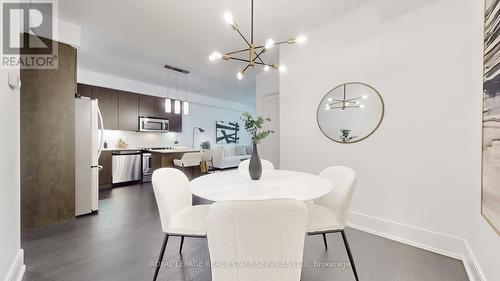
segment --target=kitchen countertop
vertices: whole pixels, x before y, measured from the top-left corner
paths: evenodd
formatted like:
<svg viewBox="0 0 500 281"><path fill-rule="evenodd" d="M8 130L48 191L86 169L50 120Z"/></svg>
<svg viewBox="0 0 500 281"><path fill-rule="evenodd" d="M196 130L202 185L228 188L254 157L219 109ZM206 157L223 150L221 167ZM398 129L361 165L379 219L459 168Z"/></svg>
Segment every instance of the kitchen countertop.
<svg viewBox="0 0 500 281"><path fill-rule="evenodd" d="M142 150L142 148L103 148L102 151L129 151L138 150Z"/></svg>
<svg viewBox="0 0 500 281"><path fill-rule="evenodd" d="M163 154L176 153L182 153L197 152L201 152L201 150L199 149L166 149L164 150L152 150L151 153L159 153Z"/></svg>

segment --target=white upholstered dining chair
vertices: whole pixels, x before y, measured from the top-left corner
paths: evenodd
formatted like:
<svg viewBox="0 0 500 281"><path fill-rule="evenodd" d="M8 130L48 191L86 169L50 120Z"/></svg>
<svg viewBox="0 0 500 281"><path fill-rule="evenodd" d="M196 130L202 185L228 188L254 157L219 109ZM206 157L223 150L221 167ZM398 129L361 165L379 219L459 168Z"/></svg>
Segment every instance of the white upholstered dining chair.
<svg viewBox="0 0 500 281"><path fill-rule="evenodd" d="M342 166L334 166L325 169L319 174L333 183L333 191L329 194L314 201L314 203L308 202L306 204L308 212L308 220L307 235L322 235L326 250L328 248L326 234L331 233L341 233L343 240L356 280L359 281L358 275L350 248L344 230L347 224L348 216L350 210L354 189L354 183L356 175L354 171L350 168Z"/></svg>
<svg viewBox="0 0 500 281"><path fill-rule="evenodd" d="M235 201L217 202L211 206L207 220L208 245L212 264L212 281L300 281L305 233L307 222L307 210L303 202L290 199L275 199L263 201ZM282 264L271 264L280 262Z"/></svg>
<svg viewBox="0 0 500 281"><path fill-rule="evenodd" d="M248 159L241 162L238 167L238 171L243 174L248 174L249 172L249 170L250 160ZM271 171L274 170L274 166L271 162L267 160L261 159L262 170L263 172L267 171Z"/></svg>
<svg viewBox="0 0 500 281"><path fill-rule="evenodd" d="M184 237L206 238L206 221L210 205L202 205L192 206L192 195L188 187L189 181L187 177L179 170L171 168L162 168L154 171L152 177L152 182L155 196L159 211L162 230L165 234L153 280L156 280L160 269L168 239L171 236L181 237L179 252L181 252L183 247Z"/></svg>
<svg viewBox="0 0 500 281"><path fill-rule="evenodd" d="M202 154L199 152L193 152L191 153L186 153L180 158L182 159L175 159L174 158L173 163L175 166L184 168L191 167L199 166L201 161Z"/></svg>

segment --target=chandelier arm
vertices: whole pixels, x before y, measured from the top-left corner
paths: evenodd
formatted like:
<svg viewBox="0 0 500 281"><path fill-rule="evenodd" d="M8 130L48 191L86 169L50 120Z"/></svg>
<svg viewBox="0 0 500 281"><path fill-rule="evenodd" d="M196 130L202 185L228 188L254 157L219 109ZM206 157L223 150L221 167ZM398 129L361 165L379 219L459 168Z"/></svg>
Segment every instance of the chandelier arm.
<svg viewBox="0 0 500 281"><path fill-rule="evenodd" d="M362 96L355 98L347 99L347 101L350 101L362 99Z"/></svg>
<svg viewBox="0 0 500 281"><path fill-rule="evenodd" d="M241 73L244 74L247 69L252 65L248 64L242 71Z"/></svg>
<svg viewBox="0 0 500 281"><path fill-rule="evenodd" d="M237 32L242 38L251 49L252 46L245 37L240 31L238 28L235 29Z"/></svg>
<svg viewBox="0 0 500 281"><path fill-rule="evenodd" d="M265 66L274 67L274 65L270 64L268 64L260 62L256 62L254 63L258 65Z"/></svg>
<svg viewBox="0 0 500 281"><path fill-rule="evenodd" d="M243 62L250 63L250 61L246 59L244 59L233 57L228 57L229 60L234 60Z"/></svg>
<svg viewBox="0 0 500 281"><path fill-rule="evenodd" d="M260 57L266 50L267 49L265 49L261 50L257 55L257 52L255 52L256 57L255 58L254 60L258 59L261 63L264 63Z"/></svg>
<svg viewBox="0 0 500 281"><path fill-rule="evenodd" d="M344 102L340 101L337 101L339 102L333 102L325 104L330 106L340 104Z"/></svg>
<svg viewBox="0 0 500 281"><path fill-rule="evenodd" d="M356 108L360 108L360 106L347 106L343 107L337 106L339 107L330 107L330 109L343 109Z"/></svg>
<svg viewBox="0 0 500 281"><path fill-rule="evenodd" d="M240 53L249 51L251 49L249 48L245 49L244 49L236 51L229 52L225 54L225 55L229 56Z"/></svg>
<svg viewBox="0 0 500 281"><path fill-rule="evenodd" d="M290 40L286 40L282 41L275 43L275 45L290 44Z"/></svg>

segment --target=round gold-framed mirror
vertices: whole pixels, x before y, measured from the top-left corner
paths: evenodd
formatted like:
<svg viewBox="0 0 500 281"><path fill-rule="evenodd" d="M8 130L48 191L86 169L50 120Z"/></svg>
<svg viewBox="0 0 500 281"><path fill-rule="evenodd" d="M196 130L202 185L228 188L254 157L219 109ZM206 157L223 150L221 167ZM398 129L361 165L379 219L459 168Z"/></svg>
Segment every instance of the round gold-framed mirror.
<svg viewBox="0 0 500 281"><path fill-rule="evenodd" d="M384 117L385 111L385 106L382 97L378 91L368 84L357 82L348 82L340 85L331 90L324 96L319 105L317 111L317 122L320 129L325 136L338 143L346 144L359 142L371 136L379 127Z"/></svg>

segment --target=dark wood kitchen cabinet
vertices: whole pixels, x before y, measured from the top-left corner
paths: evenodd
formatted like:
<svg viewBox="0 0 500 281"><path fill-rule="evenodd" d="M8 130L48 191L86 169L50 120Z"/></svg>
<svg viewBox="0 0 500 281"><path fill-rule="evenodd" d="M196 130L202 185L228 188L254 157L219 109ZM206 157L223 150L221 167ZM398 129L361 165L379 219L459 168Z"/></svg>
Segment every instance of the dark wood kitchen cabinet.
<svg viewBox="0 0 500 281"><path fill-rule="evenodd" d="M154 97L154 117L166 119L168 119L170 114L166 112L165 102L165 98L158 97Z"/></svg>
<svg viewBox="0 0 500 281"><path fill-rule="evenodd" d="M93 87L89 85L78 83L77 86L77 93L84 97L92 98L93 96Z"/></svg>
<svg viewBox="0 0 500 281"><path fill-rule="evenodd" d="M128 92L120 91L118 97L118 130L137 131L138 129L139 104L139 95L132 93Z"/></svg>
<svg viewBox="0 0 500 281"><path fill-rule="evenodd" d="M169 119L170 132L182 132L182 114L174 114L174 103L172 99L171 113L165 112L165 98L105 88L83 84L78 84L78 93L83 96L95 98L99 100L99 106L103 116L104 128L111 130L119 130L138 131L138 120L139 116L154 117L158 118Z"/></svg>
<svg viewBox="0 0 500 281"><path fill-rule="evenodd" d="M182 132L182 114L176 114L172 113L168 118L169 120L169 131L172 132Z"/></svg>
<svg viewBox="0 0 500 281"><path fill-rule="evenodd" d="M97 99L98 103L103 119L104 129L111 130L118 130L118 91L116 90L100 87L93 87L93 98Z"/></svg>
<svg viewBox="0 0 500 281"><path fill-rule="evenodd" d="M155 117L155 97L151 96L144 95L140 95L139 100L139 115L142 116L151 117Z"/></svg>
<svg viewBox="0 0 500 281"><path fill-rule="evenodd" d="M99 165L103 167L99 172L99 189L104 189L111 188L112 184L112 152L110 151L102 151L102 152L99 159Z"/></svg>

